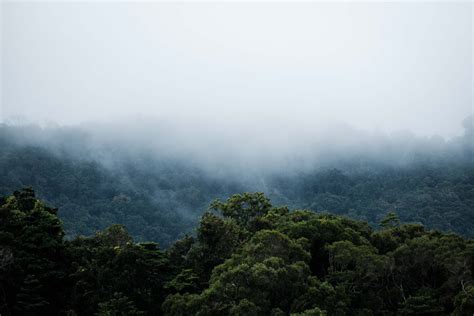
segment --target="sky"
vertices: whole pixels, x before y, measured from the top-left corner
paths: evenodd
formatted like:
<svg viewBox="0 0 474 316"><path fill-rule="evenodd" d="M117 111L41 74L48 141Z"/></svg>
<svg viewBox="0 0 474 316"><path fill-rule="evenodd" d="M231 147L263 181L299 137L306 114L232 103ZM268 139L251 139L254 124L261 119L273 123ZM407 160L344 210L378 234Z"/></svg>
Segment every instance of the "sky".
<svg viewBox="0 0 474 316"><path fill-rule="evenodd" d="M359 129L392 132L405 129L422 136L437 134L447 138L462 134L462 120L473 112L473 53L472 2L382 2L246 3L80 2L2 1L1 6L1 120L7 122L23 120L42 123L75 124L144 118L156 118L178 126L177 130L192 133L201 130L212 133L248 136L258 132L266 142L284 137L290 142L304 134L314 133L323 126L344 123Z"/></svg>

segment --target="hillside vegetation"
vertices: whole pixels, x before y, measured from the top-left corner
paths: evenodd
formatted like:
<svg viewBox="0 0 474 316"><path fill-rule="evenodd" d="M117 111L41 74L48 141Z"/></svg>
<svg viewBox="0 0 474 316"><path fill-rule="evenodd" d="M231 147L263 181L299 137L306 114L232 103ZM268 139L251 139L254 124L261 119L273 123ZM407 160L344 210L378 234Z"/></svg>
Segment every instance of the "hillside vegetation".
<svg viewBox="0 0 474 316"><path fill-rule="evenodd" d="M90 235L115 223L123 224L137 241L155 241L166 247L185 233L190 233L211 201L216 198L224 198L236 192L262 191L276 203L295 208L303 208L319 212L324 211L366 221L375 227L388 212L396 212L403 222L415 222L447 232L451 231L469 237L474 237L474 164L469 160L431 160L414 162L405 166L398 166L354 159L343 165L296 172L255 173L246 180L230 174L217 176L213 173L181 160L161 159L144 155L128 159L122 152L115 155L121 159L114 167L107 166L94 158L79 158L70 151L60 152L39 146L20 144L3 139L1 143L0 160L0 194L6 195L20 187L33 187L41 199L59 208L59 215L63 222L67 236Z"/></svg>

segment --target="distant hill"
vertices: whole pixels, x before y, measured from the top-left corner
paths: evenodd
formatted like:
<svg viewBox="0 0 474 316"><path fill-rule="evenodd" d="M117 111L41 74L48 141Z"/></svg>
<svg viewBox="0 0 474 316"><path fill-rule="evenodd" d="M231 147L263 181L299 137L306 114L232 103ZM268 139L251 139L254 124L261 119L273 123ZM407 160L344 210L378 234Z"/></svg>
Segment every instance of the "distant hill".
<svg viewBox="0 0 474 316"><path fill-rule="evenodd" d="M396 212L403 222L417 222L432 228L454 232L470 237L474 237L474 166L469 159L438 159L427 157L408 164L396 165L363 158L352 158L333 167L328 166L306 170L287 172L283 170L268 171L240 177L235 173L213 173L212 168L204 169L183 159L162 158L149 154L128 156L119 151L115 153L110 149L117 160L111 165L96 158L93 151L97 150L80 141L82 136L78 132L61 134L63 146L46 146L39 141L26 143L27 136L21 136L19 131L3 128L0 140L0 195L6 195L19 188L32 187L42 199L59 208L59 216L63 220L67 236L90 235L114 223L123 224L137 240L157 241L165 247L185 233L191 233L200 216L212 200L225 197L235 192L262 191L277 203L297 208L304 208L319 212L325 211L367 221L375 228L387 212Z"/></svg>

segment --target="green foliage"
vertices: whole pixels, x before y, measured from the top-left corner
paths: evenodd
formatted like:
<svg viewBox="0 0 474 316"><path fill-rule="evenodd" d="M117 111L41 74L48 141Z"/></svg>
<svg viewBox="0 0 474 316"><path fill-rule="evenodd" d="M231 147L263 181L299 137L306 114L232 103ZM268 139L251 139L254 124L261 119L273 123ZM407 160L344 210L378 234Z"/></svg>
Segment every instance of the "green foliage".
<svg viewBox="0 0 474 316"><path fill-rule="evenodd" d="M474 286L469 286L465 287L463 283L463 285L462 289L459 293L455 298L455 309L453 314L456 315L470 315L474 314Z"/></svg>
<svg viewBox="0 0 474 316"><path fill-rule="evenodd" d="M291 316L324 316L327 314L323 311L322 311L318 308L311 308L313 309L306 310L300 313L292 313Z"/></svg>
<svg viewBox="0 0 474 316"><path fill-rule="evenodd" d="M178 293L191 293L196 292L199 288L199 277L194 273L192 269L183 269L174 279L165 284L165 288L169 289L171 292Z"/></svg>
<svg viewBox="0 0 474 316"><path fill-rule="evenodd" d="M200 278L200 283L204 286L206 286L211 274L213 268L218 265L224 262L224 260L230 257L236 248L238 248L247 237L248 233L244 228L240 226L232 219L222 218L211 213L205 213L202 217L200 224L197 230L197 243L192 246L187 254L187 259L190 265Z"/></svg>
<svg viewBox="0 0 474 316"><path fill-rule="evenodd" d="M41 295L41 285L38 279L31 275L27 275L24 280L16 296L16 306L15 311L22 313L29 314L33 314L43 310L47 307L50 303L44 299Z"/></svg>
<svg viewBox="0 0 474 316"><path fill-rule="evenodd" d="M25 189L0 200L0 313L7 315L173 315L177 316L198 315L409 315L472 315L474 308L474 241L456 235L426 230L418 224L398 224L394 215L390 215L384 229L375 231L366 223L330 214L319 214L303 210L290 211L286 208L276 208L261 194L234 195L225 202L213 202L215 213L205 213L202 217L195 237L184 236L163 253L155 242L135 242L123 225L113 225L91 237L79 237L66 241L56 210L37 200L32 189Z"/></svg>
<svg viewBox="0 0 474 316"><path fill-rule="evenodd" d="M224 203L216 199L211 205L210 209L220 212L223 216L231 218L235 220L237 224L243 227L250 228L254 225L256 219L265 215L271 210L272 206L269 200L265 197L263 193L245 193L242 195L236 194L231 197Z"/></svg>
<svg viewBox="0 0 474 316"><path fill-rule="evenodd" d="M99 309L96 315L99 316L137 316L144 315L145 313L137 310L133 302L126 297L119 293L114 293L114 297L105 302L99 304Z"/></svg>
<svg viewBox="0 0 474 316"><path fill-rule="evenodd" d="M384 166L372 161L351 161L337 169L322 169L314 171L302 172L293 178L283 175L270 177L265 183L272 200L298 208L305 208L320 212L328 211L334 214L343 215L368 222L372 227L378 227L381 221L387 213L395 213L402 222L417 222L427 227L445 231L450 231L470 237L474 237L474 172L472 157L465 163L432 160L424 161L416 161L406 166Z"/></svg>
<svg viewBox="0 0 474 316"><path fill-rule="evenodd" d="M117 226L113 227L91 238L79 238L71 242L69 248L72 254L72 266L76 269L71 279L74 283L74 295L71 304L79 313L87 315L93 314L104 301L109 302L107 306L113 303L117 292L127 297L140 310L145 310L152 314L157 313L165 297L165 291L164 286L171 278L168 261L164 254L160 251L156 243L134 243L130 240L123 244L123 240L129 240L127 233Z"/></svg>
<svg viewBox="0 0 474 316"><path fill-rule="evenodd" d="M439 304L435 296L434 290L427 288L420 288L415 294L410 296L402 303L400 311L401 315L437 315L443 312L442 308Z"/></svg>
<svg viewBox="0 0 474 316"><path fill-rule="evenodd" d="M400 220L396 213L392 212L389 212L382 220L380 224L381 227L384 228L392 228L400 225Z"/></svg>
<svg viewBox="0 0 474 316"><path fill-rule="evenodd" d="M221 262L213 266L208 282L198 291L193 287L189 293L182 292L168 296L163 305L164 314L175 315L375 315L381 314L390 315L400 314L413 315L446 315L457 311L469 310L470 298L463 285L472 283L473 267L473 242L452 234L444 234L434 231L426 231L420 224L400 225L395 214L389 214L383 230L373 231L367 223L355 221L342 217L299 210L291 212L286 209L269 207L263 212L253 213L238 205L243 196L239 195L221 204L216 210L230 210L224 218L205 213L198 229L198 236L184 260L185 274L196 271L199 265L188 256L192 249L201 249L205 245L207 250L216 249ZM228 252L222 252L223 231L235 237L230 238ZM241 216L240 212L253 215L249 217ZM226 226L226 218L232 219ZM249 225L250 221L259 225Z"/></svg>
<svg viewBox="0 0 474 316"><path fill-rule="evenodd" d="M15 191L13 195L0 200L0 248L2 256L0 260L0 313L7 315L11 313L32 314L48 313L53 314L58 312L58 305L64 303L67 287L67 269L64 264L67 258L65 245L63 240L64 234L60 220L56 216L57 210L46 206L36 198L32 189L25 189L21 191Z"/></svg>

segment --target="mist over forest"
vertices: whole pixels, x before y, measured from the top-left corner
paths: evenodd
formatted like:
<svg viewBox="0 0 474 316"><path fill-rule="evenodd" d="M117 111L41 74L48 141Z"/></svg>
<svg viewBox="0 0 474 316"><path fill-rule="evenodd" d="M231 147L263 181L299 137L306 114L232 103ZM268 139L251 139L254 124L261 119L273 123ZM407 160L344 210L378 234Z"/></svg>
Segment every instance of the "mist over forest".
<svg viewBox="0 0 474 316"><path fill-rule="evenodd" d="M436 134L428 136L418 136L406 129L388 133L378 130L364 130L355 128L346 123L338 122L309 130L302 130L292 127L280 127L286 133L285 138L266 125L261 129L257 126L250 131L216 125L204 126L187 124L183 126L169 120L140 118L110 122L85 123L77 125L68 125L7 122L2 125L2 137L5 141L22 146L31 146L40 147L58 155L64 155L86 160L93 160L107 167L112 168L124 160L143 157L147 157L163 161L169 160L180 161L214 173L225 170L228 174L242 175L254 173L255 171L276 173L280 170L302 172L325 167L335 167L342 163L357 160L372 161L380 164L403 166L418 162L422 159L441 160L453 159L459 161L471 159L472 141L474 133L472 114L459 123L463 130L460 134L447 138Z"/></svg>
<svg viewBox="0 0 474 316"><path fill-rule="evenodd" d="M329 212L367 221L376 227L383 216L391 211L396 211L403 221L423 223L429 227L473 236L474 217L472 213L473 141L472 117L468 117L462 122L464 130L461 135L446 140L440 136L420 137L408 132L399 132L388 135L381 132L371 132L355 129L346 124L335 125L318 133L302 136L304 143L286 141L277 137L263 147L256 146L259 142L247 135L224 135L211 128L197 129L187 135L177 126L165 121L140 119L124 122L62 126L42 126L35 124L4 124L1 128L2 144L0 193L7 194L21 187L34 187L40 197L59 208L68 236L89 235L114 223L124 224L138 240L154 240L166 246L185 234L192 234L197 221L212 200L225 198L237 192L263 192L276 203L294 208L304 208L319 212Z"/></svg>
<svg viewBox="0 0 474 316"><path fill-rule="evenodd" d="M1 125L0 191L5 197L0 199L1 285L5 294L0 302L0 311L17 315L30 311L58 315L71 310L78 315L300 315L310 316L387 314L392 315L468 315L473 311L474 235L474 180L472 118L466 118L464 135L447 140L438 137L420 138L406 133L374 142L374 135L359 132L348 137L353 143L324 142L324 146L307 149L308 154L273 151L277 158L266 164L267 151L244 160L235 146L215 143L217 155L176 145L170 130L157 128L153 138L147 133L156 130L145 124L137 125L134 140L115 127L40 127L36 125ZM160 134L166 135L165 145L158 142Z"/></svg>
<svg viewBox="0 0 474 316"><path fill-rule="evenodd" d="M224 1L205 2L121 1L32 1L0 0L0 316L32 315L105 316L249 316L413 316L474 316L474 204L473 1L324 1L280 2Z"/></svg>

